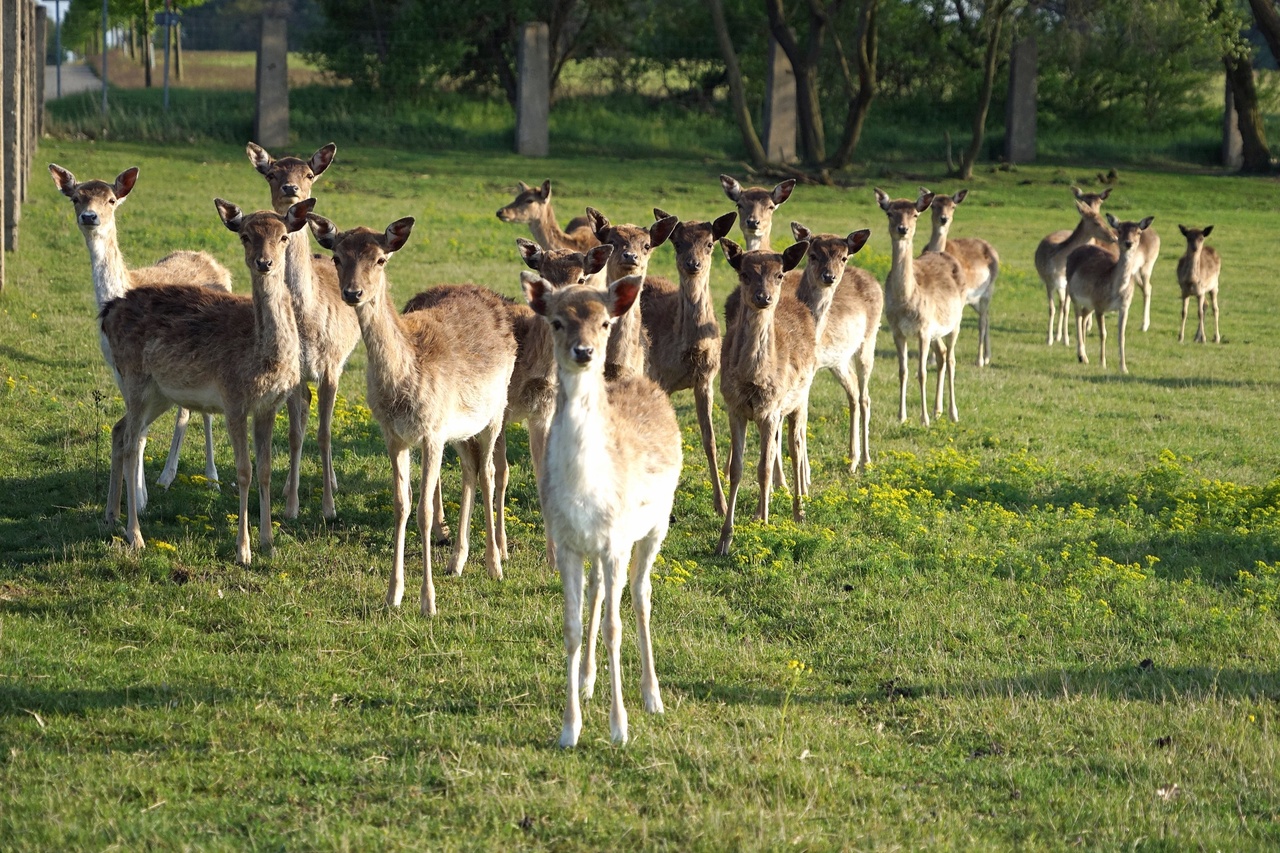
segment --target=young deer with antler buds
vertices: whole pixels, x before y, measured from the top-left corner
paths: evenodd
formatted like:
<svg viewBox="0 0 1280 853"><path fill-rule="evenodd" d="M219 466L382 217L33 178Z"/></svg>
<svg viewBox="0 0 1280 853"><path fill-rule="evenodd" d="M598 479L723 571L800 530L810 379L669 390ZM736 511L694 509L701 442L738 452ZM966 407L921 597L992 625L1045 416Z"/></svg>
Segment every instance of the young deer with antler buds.
<svg viewBox="0 0 1280 853"><path fill-rule="evenodd" d="M1068 293L1076 308L1077 354L1080 363L1088 363L1085 347L1086 321L1091 315L1096 316L1100 341L1100 360L1102 367L1106 368L1106 345L1105 312L1118 311L1119 351L1121 373L1128 373L1126 358L1126 332L1129 309L1134 290L1136 273L1145 259L1140 245L1142 232L1150 226L1153 216L1137 222L1120 222L1108 213L1107 220L1115 235L1114 239L1119 251L1117 256L1107 246L1083 246L1073 251L1067 260Z"/></svg>
<svg viewBox="0 0 1280 853"><path fill-rule="evenodd" d="M794 286L796 297L809 308L815 322L817 335L816 368L831 370L846 393L850 414L849 455L851 472L863 469L870 462L869 443L870 398L869 381L874 364L876 338L884 303L884 294L879 282L867 270L847 265L850 258L862 249L872 232L865 228L842 237L834 234L815 234L798 222L791 222L793 239L810 243L804 273L790 272L787 276L789 286ZM809 484L806 453L801 453L805 464L805 484Z"/></svg>
<svg viewBox="0 0 1280 853"><path fill-rule="evenodd" d="M669 400L653 381L638 375L606 380L603 363L611 326L634 305L643 283L639 275L616 280L607 291L577 285L558 289L527 271L521 277L528 303L552 328L558 376L557 401L549 435L539 493L545 525L555 546L564 594L564 637L567 659L567 699L559 744L565 748L577 745L582 725L580 701L593 695L595 676L595 637L602 602L607 603L603 623L611 688L610 730L613 742L621 744L628 740L628 721L623 701L620 662L620 598L629 575L639 638L642 698L646 712L662 713L663 705L655 669L650 631L652 566L667 532L682 463L680 429ZM587 580L590 620L583 652L583 580ZM591 564L589 575L584 573L584 560Z"/></svg>
<svg viewBox="0 0 1280 853"><path fill-rule="evenodd" d="M759 187L743 188L732 176L721 174L720 181L722 188L728 198L735 203L739 217L739 224L743 234L745 251L771 250L770 237L774 210L790 198L796 183L795 179L788 179L769 189Z"/></svg>
<svg viewBox="0 0 1280 853"><path fill-rule="evenodd" d="M423 546L423 582L420 604L422 615L436 614L428 525L436 495L444 444L453 443L464 470L459 529L448 573L459 574L467 557L469 522L477 478L480 484L486 532L486 564L491 578L503 576L494 523L493 451L502 427L508 387L516 359L516 342L509 313L498 295L477 286L461 285L431 307L398 314L389 298L385 264L408 242L414 219L398 219L381 232L362 227L340 232L330 220L312 215L309 224L319 243L332 252L344 301L355 309L367 353L367 398L370 409L380 424L391 460L395 519L393 570L386 604L398 608L404 592L404 537L411 504L409 471L412 446L421 445L423 470L418 520Z"/></svg>
<svg viewBox="0 0 1280 853"><path fill-rule="evenodd" d="M107 521L118 518L122 472L132 471L142 450L146 426L167 407L179 404L198 411L225 413L235 459L240 502L236 560L242 564L250 564L248 504L252 467L256 459L259 498L259 538L262 551L269 554L273 546L270 509L271 441L276 412L299 381L298 337L289 293L282 278L288 234L303 228L314 200L300 202L283 215L265 210L247 215L230 202L214 200L225 227L240 235L253 284L252 298L201 287L171 285L137 288L103 306L101 317L102 330L111 350L125 403L125 414L112 431L112 467L107 504ZM125 540L133 549L145 547L138 523L136 489L129 478ZM249 457L248 418L253 417L254 457Z"/></svg>
<svg viewBox="0 0 1280 853"><path fill-rule="evenodd" d="M528 224L533 237L543 249L567 249L582 253L600 244L589 216L577 216L569 222L567 229L561 229L556 218L551 202L552 193L550 180L545 180L540 187L533 188L522 181L518 182L518 191L513 201L497 211L496 216L503 222Z"/></svg>
<svg viewBox="0 0 1280 853"><path fill-rule="evenodd" d="M954 421L959 421L954 386L955 350L967 288L958 262L948 254L927 252L914 259L913 240L919 215L932 204L933 194L925 192L914 201L906 199L891 200L886 193L876 187L874 195L887 216L892 249L891 268L885 283L885 315L893 335L898 356L899 378L899 421L907 420L908 348L911 341L918 342L919 356L917 375L921 398L922 421L926 426L930 423L926 388L928 355L931 348L937 357L938 371L934 418L942 416L944 383L950 397L949 417Z"/></svg>
<svg viewBox="0 0 1280 853"><path fill-rule="evenodd" d="M1111 193L1110 187L1099 194L1086 193L1076 187L1072 187L1080 220L1075 229L1055 231L1044 238L1037 247L1034 260L1037 271L1045 286L1049 307L1049 324L1047 342L1050 346L1060 339L1066 347L1070 345L1069 314L1066 267L1067 259L1074 250L1083 246L1111 241L1110 231L1100 213L1101 206Z"/></svg>
<svg viewBox="0 0 1280 853"><path fill-rule="evenodd" d="M652 253L669 238L677 223L677 218L669 215L658 219L647 228L628 224L614 225L599 211L588 206L587 213L600 244L613 246L606 270L606 280L612 282L624 277L639 276L644 280ZM640 376L647 375L649 342L642 318L643 304L637 304L633 309L622 315L614 326L609 342L605 365L606 376L611 379L624 374Z"/></svg>
<svg viewBox="0 0 1280 853"><path fill-rule="evenodd" d="M199 285L230 292L232 280L230 272L206 252L178 251L164 257L153 266L131 269L126 266L119 244L114 213L135 187L139 171L136 167L125 170L111 183L98 180L79 182L71 172L56 164L48 164L56 187L74 204L77 225L85 240L90 257L97 312L108 302L136 287L168 283ZM190 415L186 408L178 407L169 455L157 483L166 488L176 479L178 462ZM212 415L203 416L206 458L205 476L214 483L218 481L212 431ZM133 474L139 513L146 507L148 493L141 463ZM112 356L103 339L103 351L108 364L112 364Z"/></svg>
<svg viewBox="0 0 1280 853"><path fill-rule="evenodd" d="M711 222L693 221L678 222L671 234L679 277L679 284L657 276L647 276L641 297L642 317L649 340L649 374L668 395L683 389L692 389L703 448L708 461L715 509L722 516L728 510L719 474L712 416L714 381L720 366L721 333L710 291L710 271L716 241L728 235L737 216L731 212ZM671 215L655 207L654 216L660 222Z"/></svg>
<svg viewBox="0 0 1280 853"><path fill-rule="evenodd" d="M1194 340L1202 343L1206 342L1205 317L1206 300L1211 302L1215 327L1214 343L1220 343L1218 293L1221 258L1216 249L1204 243L1214 228L1211 224L1202 229L1187 228L1179 224L1179 229L1187 242L1187 250L1177 263L1177 275L1181 291L1182 303L1181 322L1178 340L1183 342L1190 298L1198 301L1198 325Z"/></svg>
<svg viewBox="0 0 1280 853"><path fill-rule="evenodd" d="M767 522L777 444L783 418L788 422L794 482L793 497L793 519L803 520L802 502L806 489L803 437L807 422L808 395L816 367L817 332L810 310L784 289L784 275L797 266L809 248L808 242L797 242L780 254L759 250L744 253L736 243L724 237L720 242L728 261L738 275L739 307L728 327L721 349L720 387L729 418L731 436L728 505L716 553L727 556L732 544L736 502L744 465L747 421L756 423L762 451L758 467L759 499L755 519Z"/></svg>
<svg viewBox="0 0 1280 853"><path fill-rule="evenodd" d="M989 242L978 238L949 239L948 234L953 222L956 207L966 199L968 190L962 189L953 195L935 194L931 205L932 233L925 252L944 252L955 258L960 266L966 287L965 302L978 313L979 346L976 363L978 367L989 366L991 359L990 336L990 305L999 271L999 256ZM929 192L922 186L921 193Z"/></svg>
<svg viewBox="0 0 1280 853"><path fill-rule="evenodd" d="M306 228L290 234L285 265L285 279L291 293L300 340L302 382L288 401L290 462L285 488L285 518L298 516L301 458L312 396L309 382L317 382L319 419L317 435L322 465L322 516L329 519L336 516L334 497L336 479L332 459L332 422L340 376L361 335L354 313L342 303L335 269L328 259L312 254ZM263 148L251 142L245 147L249 160L269 183L273 208L281 213L297 202L310 198L313 182L329 167L336 153L336 145L328 143L305 160L295 157L272 158Z"/></svg>

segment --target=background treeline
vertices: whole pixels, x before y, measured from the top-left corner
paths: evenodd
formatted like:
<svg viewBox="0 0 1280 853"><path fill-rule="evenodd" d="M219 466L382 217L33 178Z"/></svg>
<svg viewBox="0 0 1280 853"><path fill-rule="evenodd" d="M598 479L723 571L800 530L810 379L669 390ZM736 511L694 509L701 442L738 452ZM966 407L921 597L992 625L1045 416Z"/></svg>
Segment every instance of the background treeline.
<svg viewBox="0 0 1280 853"><path fill-rule="evenodd" d="M1210 163L1218 156L1224 63L1263 68L1274 61L1258 30L1257 10L1274 0L798 0L723 0L686 4L593 0L291 0L282 4L291 18L290 43L340 84L389 110L446 104L452 98L497 105L515 102L517 33L528 21L545 20L551 28L553 97L558 105L608 100L610 112L711 117L734 127L732 76L715 28L719 13L737 65L746 115L760 116L771 32L790 44L798 76L811 97L801 96L801 157L807 164L839 167L887 149L941 157L943 133L953 135L958 153L971 146L978 160L993 160L1000 151L1010 48L1017 39L1035 37L1039 56L1039 119L1045 154L1072 156L1080 140L1114 140L1138 155L1153 144L1170 159ZM181 2L185 48L253 49L262 0L211 0L205 3ZM71 46L91 42L102 17L98 0L72 0L63 42ZM161 6L154 0L111 0L113 27L130 28L154 40L143 24ZM1258 102L1257 134L1265 147L1266 122L1278 95L1265 72L1252 92L1237 93L1237 100ZM754 127L740 127L731 155L751 158Z"/></svg>

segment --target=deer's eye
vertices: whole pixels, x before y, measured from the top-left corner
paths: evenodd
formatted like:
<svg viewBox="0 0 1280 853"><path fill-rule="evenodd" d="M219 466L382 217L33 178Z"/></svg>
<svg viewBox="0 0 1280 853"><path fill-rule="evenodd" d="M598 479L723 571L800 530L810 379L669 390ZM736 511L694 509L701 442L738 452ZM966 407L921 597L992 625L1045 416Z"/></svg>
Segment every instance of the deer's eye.
<svg viewBox="0 0 1280 853"><path fill-rule="evenodd" d="M114 206L115 205L117 201L114 197L108 200L109 204Z"/></svg>
<svg viewBox="0 0 1280 853"><path fill-rule="evenodd" d="M385 257L381 257L376 260L377 265L382 266L388 261Z"/></svg>
<svg viewBox="0 0 1280 853"><path fill-rule="evenodd" d="M332 260L335 266L340 268L341 264L339 258L335 256Z"/></svg>
<svg viewBox="0 0 1280 853"><path fill-rule="evenodd" d="M646 252L651 251L651 247L649 243L645 243L642 250Z"/></svg>
<svg viewBox="0 0 1280 853"><path fill-rule="evenodd" d="M607 329L611 326L609 321L606 321L602 323L602 328Z"/></svg>
<svg viewBox="0 0 1280 853"><path fill-rule="evenodd" d="M241 242L246 245L248 244L249 240L248 236L241 234L240 237Z"/></svg>
<svg viewBox="0 0 1280 853"><path fill-rule="evenodd" d="M279 242L283 244L288 242L288 235L285 235L281 237Z"/></svg>
<svg viewBox="0 0 1280 853"><path fill-rule="evenodd" d="M584 275L583 277L579 277L577 284L581 285L586 283L586 279Z"/></svg>
<svg viewBox="0 0 1280 853"><path fill-rule="evenodd" d="M558 320L552 320L550 325L554 331L561 331L563 328L563 324Z"/></svg>

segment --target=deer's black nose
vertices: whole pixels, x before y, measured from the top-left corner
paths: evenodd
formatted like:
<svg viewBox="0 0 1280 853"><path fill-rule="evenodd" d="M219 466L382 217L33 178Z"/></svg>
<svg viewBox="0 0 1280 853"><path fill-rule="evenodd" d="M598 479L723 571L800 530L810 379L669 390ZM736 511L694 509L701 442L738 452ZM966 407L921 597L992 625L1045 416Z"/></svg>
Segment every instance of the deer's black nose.
<svg viewBox="0 0 1280 853"><path fill-rule="evenodd" d="M258 271L264 273L269 272L273 265L273 261L265 258L260 258L255 261L255 265Z"/></svg>
<svg viewBox="0 0 1280 853"><path fill-rule="evenodd" d="M300 193L298 185L294 184L286 184L281 187L282 193L289 196L298 196Z"/></svg>
<svg viewBox="0 0 1280 853"><path fill-rule="evenodd" d="M593 347L582 345L575 345L572 349L572 356L575 362L582 364L586 364L591 361L594 351Z"/></svg>

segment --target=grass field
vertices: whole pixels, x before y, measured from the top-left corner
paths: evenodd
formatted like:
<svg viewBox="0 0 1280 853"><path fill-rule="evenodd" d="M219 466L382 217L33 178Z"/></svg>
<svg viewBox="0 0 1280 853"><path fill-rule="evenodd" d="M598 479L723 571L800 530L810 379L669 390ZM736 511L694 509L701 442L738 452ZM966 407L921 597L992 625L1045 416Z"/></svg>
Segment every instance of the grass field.
<svg viewBox="0 0 1280 853"><path fill-rule="evenodd" d="M1153 213L1164 242L1149 333L1129 327L1129 375L1090 364L1044 342L1047 304L1030 260L1039 238L1074 221L1069 184L1089 181L1100 165L980 173L952 236L984 235L1002 254L988 370L972 367L977 332L970 312L960 343L959 424L895 423L896 372L889 334L882 332L873 382L872 467L861 477L846 473L843 396L829 375L816 381L810 423L815 488L804 525L787 522L787 495L775 494L774 525L741 524L730 558L712 557L719 527L688 394L675 398L685 436L685 467L655 589L654 640L667 713L653 718L640 711L633 627L624 619L623 662L632 744L610 747L604 692L586 706L582 745L570 753L556 748L563 693L560 585L543 563L541 527L523 432L513 435L512 552L504 582L491 582L474 559L461 578L437 578L438 618L382 606L391 557L389 462L363 400L364 351L358 347L343 381L335 438L339 520L322 521L314 440L304 460L302 517L280 523L275 556L233 565L235 489L201 483L202 449L189 439L180 480L167 494L155 486L143 526L149 549L132 554L102 521L110 427L122 404L97 347L87 256L68 203L38 169L0 307L0 848L665 849L1274 849L1280 842L1280 622L1280 438L1275 427L1280 357L1272 332L1275 180L1123 170L1107 210L1133 220ZM617 221L649 222L652 206L702 220L730 210L715 177L735 162L578 156L536 162L496 153L440 153L360 147L339 136L338 160L317 184L318 211L344 227L418 217L418 229L388 268L397 303L431 284L471 279L515 296L519 266L512 240L528 231L495 219L516 181L551 178L562 223L590 203ZM252 208L268 196L239 145L172 145L46 140L38 155L88 180L140 165L141 179L118 219L125 256L139 265L179 247L211 250L249 287L237 241L214 217L215 194ZM858 261L884 280L889 244L871 186L905 197L921 185L954 192L933 166L871 168L849 188L801 187L777 215L821 231L874 230ZM1178 224L1216 226L1211 242L1224 254L1222 346L1176 343ZM164 459L171 417L152 428L150 479ZM712 272L718 300L733 284L721 257ZM275 488L283 482L284 428L276 429ZM674 276L670 247L661 248L650 271ZM219 469L231 478L231 453L219 422ZM449 464L445 493L456 516L457 466ZM728 454L725 417L716 411L722 458ZM749 473L739 517L755 505Z"/></svg>

